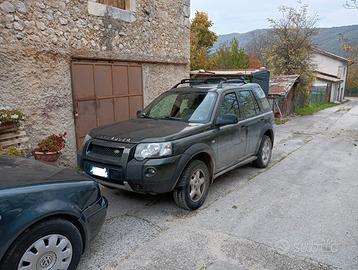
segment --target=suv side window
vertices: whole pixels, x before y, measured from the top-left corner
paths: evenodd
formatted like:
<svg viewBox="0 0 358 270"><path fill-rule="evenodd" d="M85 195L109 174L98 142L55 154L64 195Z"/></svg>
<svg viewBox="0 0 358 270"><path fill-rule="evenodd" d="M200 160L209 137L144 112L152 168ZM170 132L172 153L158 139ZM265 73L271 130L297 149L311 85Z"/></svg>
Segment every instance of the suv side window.
<svg viewBox="0 0 358 270"><path fill-rule="evenodd" d="M259 107L255 98L250 90L245 90L247 91L239 91L239 104L241 108L244 113L245 117L248 118L252 117L258 114L260 111Z"/></svg>
<svg viewBox="0 0 358 270"><path fill-rule="evenodd" d="M253 91L257 99L261 104L262 105L262 109L265 113L266 112L271 110L271 107L268 101L264 92L261 88L261 87L258 86L253 88Z"/></svg>
<svg viewBox="0 0 358 270"><path fill-rule="evenodd" d="M232 93L225 94L224 99L223 97L222 103L219 109L219 116L222 116L226 114L232 114L236 115L239 119L241 118L240 113L239 107L239 103L237 99L236 93L232 92Z"/></svg>

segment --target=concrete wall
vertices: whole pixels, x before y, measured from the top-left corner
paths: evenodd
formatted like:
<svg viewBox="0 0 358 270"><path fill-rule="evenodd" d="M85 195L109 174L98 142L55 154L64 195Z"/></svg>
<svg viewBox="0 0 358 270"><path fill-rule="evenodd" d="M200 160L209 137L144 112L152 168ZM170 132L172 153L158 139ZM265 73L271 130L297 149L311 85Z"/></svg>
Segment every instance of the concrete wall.
<svg viewBox="0 0 358 270"><path fill-rule="evenodd" d="M344 62L316 52L314 52L313 57L313 61L317 68L316 69L317 71L335 76L345 80L346 76L347 68L347 63Z"/></svg>
<svg viewBox="0 0 358 270"><path fill-rule="evenodd" d="M144 97L146 105L159 94L181 79L189 76L189 0L165 0L154 1L144 0L131 1L136 3L135 9L130 11L133 20L128 22L110 12L100 16L90 15L89 4L92 0L83 0L71 1L67 0L31 1L20 1L10 0L0 2L0 106L8 106L20 109L27 115L26 130L30 138L30 147L34 147L45 135L66 131L69 133L68 144L62 159L63 163L74 164L76 150L72 98L71 75L70 68L72 59L82 57L90 59L97 58L122 61L129 60L143 63Z"/></svg>

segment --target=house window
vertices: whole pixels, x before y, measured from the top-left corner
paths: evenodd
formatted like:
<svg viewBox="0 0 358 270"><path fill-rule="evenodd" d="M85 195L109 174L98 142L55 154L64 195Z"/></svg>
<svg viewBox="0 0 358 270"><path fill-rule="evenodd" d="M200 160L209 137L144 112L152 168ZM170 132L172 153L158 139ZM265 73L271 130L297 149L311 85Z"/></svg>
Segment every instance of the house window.
<svg viewBox="0 0 358 270"><path fill-rule="evenodd" d="M97 0L98 3L110 6L117 8L123 9L124 10L128 10L130 9L129 4L130 1L126 0Z"/></svg>
<svg viewBox="0 0 358 270"><path fill-rule="evenodd" d="M127 22L132 22L136 20L136 0L88 0L88 11L90 15L98 16L103 17L107 17L120 20Z"/></svg>

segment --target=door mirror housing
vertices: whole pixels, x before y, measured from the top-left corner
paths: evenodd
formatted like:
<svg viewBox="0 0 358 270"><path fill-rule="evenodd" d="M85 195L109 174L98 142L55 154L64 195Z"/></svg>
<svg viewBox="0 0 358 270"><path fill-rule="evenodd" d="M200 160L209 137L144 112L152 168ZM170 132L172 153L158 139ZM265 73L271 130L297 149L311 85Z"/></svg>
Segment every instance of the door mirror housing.
<svg viewBox="0 0 358 270"><path fill-rule="evenodd" d="M219 126L223 126L228 125L237 124L239 121L237 116L233 114L224 114L226 115L220 116L218 117L216 123Z"/></svg>

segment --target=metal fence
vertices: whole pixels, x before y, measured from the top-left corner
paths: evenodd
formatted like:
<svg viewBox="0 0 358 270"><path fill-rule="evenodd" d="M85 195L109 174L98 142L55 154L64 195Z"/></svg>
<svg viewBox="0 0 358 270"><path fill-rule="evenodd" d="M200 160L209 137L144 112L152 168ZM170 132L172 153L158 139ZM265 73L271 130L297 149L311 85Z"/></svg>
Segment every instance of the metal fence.
<svg viewBox="0 0 358 270"><path fill-rule="evenodd" d="M345 96L352 97L358 97L358 88L353 88L355 89L346 89Z"/></svg>
<svg viewBox="0 0 358 270"><path fill-rule="evenodd" d="M313 86L312 88L310 100L310 104L317 104L327 102L327 87L325 86Z"/></svg>

